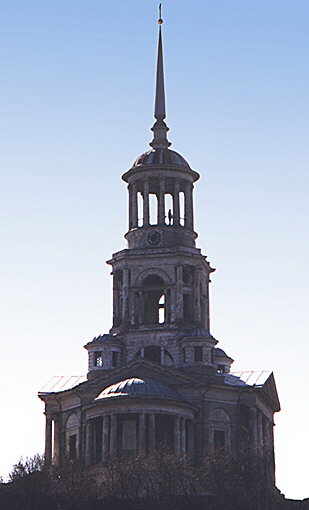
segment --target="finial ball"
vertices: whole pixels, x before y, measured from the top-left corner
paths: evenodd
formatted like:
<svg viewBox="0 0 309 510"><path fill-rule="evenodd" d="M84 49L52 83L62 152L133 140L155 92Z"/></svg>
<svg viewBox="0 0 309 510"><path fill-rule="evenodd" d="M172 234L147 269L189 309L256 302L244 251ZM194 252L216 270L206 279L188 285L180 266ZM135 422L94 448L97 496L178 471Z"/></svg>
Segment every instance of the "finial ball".
<svg viewBox="0 0 309 510"><path fill-rule="evenodd" d="M161 18L158 19L158 24L161 25L163 24L163 19Z"/></svg>

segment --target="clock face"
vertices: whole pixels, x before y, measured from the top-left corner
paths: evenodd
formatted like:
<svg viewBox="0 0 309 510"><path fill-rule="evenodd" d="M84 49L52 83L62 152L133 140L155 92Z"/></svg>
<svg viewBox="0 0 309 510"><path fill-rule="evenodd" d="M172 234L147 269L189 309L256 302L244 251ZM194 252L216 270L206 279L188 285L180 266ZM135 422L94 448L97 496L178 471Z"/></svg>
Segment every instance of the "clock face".
<svg viewBox="0 0 309 510"><path fill-rule="evenodd" d="M149 232L147 236L147 240L148 244L152 246L156 246L160 243L161 239L161 234L160 232L155 230L156 231Z"/></svg>

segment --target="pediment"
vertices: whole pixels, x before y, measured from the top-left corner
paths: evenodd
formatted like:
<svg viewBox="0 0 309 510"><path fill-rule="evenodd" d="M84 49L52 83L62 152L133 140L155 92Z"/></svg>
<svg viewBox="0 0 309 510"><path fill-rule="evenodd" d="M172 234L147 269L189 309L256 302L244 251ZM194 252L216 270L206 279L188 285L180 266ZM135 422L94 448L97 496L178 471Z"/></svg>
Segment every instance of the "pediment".
<svg viewBox="0 0 309 510"><path fill-rule="evenodd" d="M273 372L272 372L264 383L261 387L260 390L270 401L271 402L273 411L276 412L280 411L281 408L275 380Z"/></svg>

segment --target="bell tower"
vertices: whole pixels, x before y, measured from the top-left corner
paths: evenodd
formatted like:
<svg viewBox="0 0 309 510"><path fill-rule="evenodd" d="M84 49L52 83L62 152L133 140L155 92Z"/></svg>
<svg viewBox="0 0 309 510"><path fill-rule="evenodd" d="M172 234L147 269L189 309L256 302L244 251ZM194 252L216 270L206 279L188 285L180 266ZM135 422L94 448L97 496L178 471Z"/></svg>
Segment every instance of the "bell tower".
<svg viewBox="0 0 309 510"><path fill-rule="evenodd" d="M193 192L195 182L199 179L199 175L180 154L170 149L171 144L166 136L169 130L165 121L166 116L162 35L162 20L160 16L156 77L155 109L154 114L153 139L150 143L151 149L138 157L131 168L121 176L127 184L129 199L128 230L125 236L128 245L127 249L115 253L108 263L112 266L113 286L113 325L110 332L114 340L120 338L125 347L123 357L125 364L136 356L143 356L146 347L158 347L164 343L166 352L175 351L168 360L177 366L192 361L212 365L213 356L212 351L217 341L210 335L209 316L209 275L213 271L206 258L196 246L197 235L194 228ZM190 348L175 346L176 339L182 339L194 337L194 341Z"/></svg>

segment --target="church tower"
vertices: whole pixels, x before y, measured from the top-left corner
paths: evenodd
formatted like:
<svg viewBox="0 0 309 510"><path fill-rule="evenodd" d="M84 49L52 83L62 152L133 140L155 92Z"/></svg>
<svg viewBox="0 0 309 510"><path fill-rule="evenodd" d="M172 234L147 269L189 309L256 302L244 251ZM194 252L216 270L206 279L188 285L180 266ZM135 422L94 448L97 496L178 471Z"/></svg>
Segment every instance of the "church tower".
<svg viewBox="0 0 309 510"><path fill-rule="evenodd" d="M218 342L210 332L209 307L209 276L214 270L196 245L197 234L194 228L193 192L199 175L181 155L170 149L167 133L164 81L162 35L162 20L160 16L156 78L155 117L151 150L139 156L122 178L128 185L128 230L126 234L127 248L115 253L108 262L112 267L113 289L113 322L109 332L98 336L84 345L88 355L88 372L84 377L54 377L38 394L44 402L46 419L45 454L47 462L61 464L65 458L78 459L86 466L100 465L119 455L147 455L161 447L168 448L177 455L187 455L198 462L218 451L224 451L236 458L245 452L258 457L264 461L269 485L273 486L275 482L273 427L273 414L281 409L272 372L262 371L231 372L232 358L216 346Z"/></svg>
<svg viewBox="0 0 309 510"><path fill-rule="evenodd" d="M160 24L159 33L156 80L155 111L155 122L152 128L153 138L150 144L152 149L138 157L132 167L121 177L128 185L129 201L127 242L128 248L115 254L108 263L112 265L113 285L113 326L110 332L110 342L115 343L116 339L123 344L118 351L100 351L100 340L87 346L89 353L89 375L93 375L99 369L111 369L117 364L125 364L133 359L140 358L166 365L187 366L197 363L214 368L214 347L217 342L210 334L209 323L209 275L213 271L206 258L196 246L195 242L197 235L194 230L193 191L199 176L181 155L169 148L171 144L167 137L168 129L166 122L162 37Z"/></svg>

